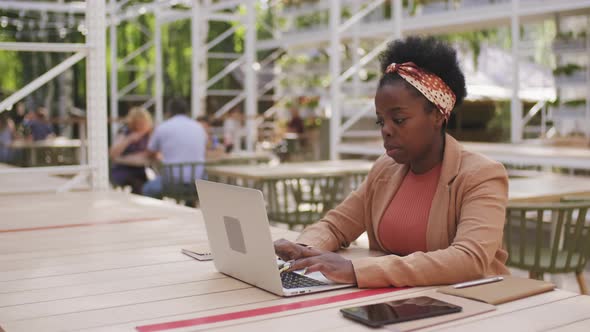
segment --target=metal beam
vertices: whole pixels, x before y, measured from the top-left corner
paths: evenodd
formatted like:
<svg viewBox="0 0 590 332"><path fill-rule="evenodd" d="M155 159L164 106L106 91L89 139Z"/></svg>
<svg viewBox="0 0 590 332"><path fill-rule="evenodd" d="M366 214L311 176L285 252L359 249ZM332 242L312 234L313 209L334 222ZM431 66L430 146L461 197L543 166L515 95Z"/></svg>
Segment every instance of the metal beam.
<svg viewBox="0 0 590 332"><path fill-rule="evenodd" d="M229 73L239 67L244 62L245 58L243 56L239 58L232 62L219 72L206 82L206 87L209 88L219 81L220 80Z"/></svg>
<svg viewBox="0 0 590 332"><path fill-rule="evenodd" d="M0 9L9 10L19 10L49 12L78 13L85 13L86 9L86 3L82 1L63 3L44 1L8 1L4 0L0 2Z"/></svg>
<svg viewBox="0 0 590 332"><path fill-rule="evenodd" d="M119 61L120 66L124 66L134 58L141 54L142 53L148 50L153 46L154 46L154 42L150 40L140 47L127 55L126 57Z"/></svg>
<svg viewBox="0 0 590 332"><path fill-rule="evenodd" d="M211 21L236 22L240 22L241 18L238 14L230 14L224 13L210 12L206 14L206 18Z"/></svg>
<svg viewBox="0 0 590 332"><path fill-rule="evenodd" d="M104 1L88 1L86 13L86 24L88 28L88 34L86 38L87 45L91 47L86 64L87 113L88 141L88 146L89 150L88 155L89 163L93 170L91 179L93 190L100 191L107 191L109 186L108 144L107 129L107 99L106 84L107 80L106 75L107 70L106 65L106 10Z"/></svg>
<svg viewBox="0 0 590 332"><path fill-rule="evenodd" d="M402 31L403 9L403 5L402 0L392 0L392 16L394 27L394 39L401 39L402 37Z"/></svg>
<svg viewBox="0 0 590 332"><path fill-rule="evenodd" d="M218 118L222 116L246 98L246 93L242 92L224 105L214 113L214 118ZM259 97L263 95L271 89L275 83L276 78L269 82L264 85L258 92Z"/></svg>
<svg viewBox="0 0 590 332"><path fill-rule="evenodd" d="M110 71L110 116L113 121L111 121L111 141L114 142L115 137L119 129L119 124L117 120L119 116L118 107L118 74L117 51L117 24L113 24L109 26L110 32ZM116 0L110 0L111 9L119 5Z"/></svg>
<svg viewBox="0 0 590 332"><path fill-rule="evenodd" d="M360 41L359 34L360 24L355 24L352 28L352 33L353 35L351 49L352 47L352 58L353 66L358 67L360 59L359 51L360 45ZM353 94L355 97L359 95L360 85L360 77L357 70L352 77ZM360 2L354 2L352 5L352 12L358 14L360 7ZM344 31L343 27L346 23L342 25L340 31ZM357 23L360 17L353 22ZM382 0L378 1L379 2L384 2ZM351 23L351 20L347 21ZM343 131L345 129L340 129Z"/></svg>
<svg viewBox="0 0 590 332"><path fill-rule="evenodd" d="M589 85L590 79L590 18L587 17L586 35L585 42L587 59L586 60L586 69L585 73L586 79L586 93L585 114L585 134L587 139L590 139L590 83Z"/></svg>
<svg viewBox="0 0 590 332"><path fill-rule="evenodd" d="M383 51L390 40L385 40L375 47L358 61L358 64L355 64L344 72L338 79L340 83L344 82L354 74L356 73L363 67L370 62L381 53L382 49Z"/></svg>
<svg viewBox="0 0 590 332"><path fill-rule="evenodd" d="M340 130L341 130L342 135L346 131L355 123L359 120L366 114L370 111L375 109L373 108L375 107L373 103L369 103L363 108L357 112L351 117L342 125Z"/></svg>
<svg viewBox="0 0 590 332"><path fill-rule="evenodd" d="M156 102L154 98L150 98L141 105L141 108L147 109L154 105Z"/></svg>
<svg viewBox="0 0 590 332"><path fill-rule="evenodd" d="M203 61L207 62L206 53L202 51L202 42L204 34L201 28L201 11L200 0L192 0L191 17L191 43L192 51L191 74L191 115L195 118L206 111L202 109L202 102L203 96L207 88L202 86L203 81L201 79L202 76L200 71Z"/></svg>
<svg viewBox="0 0 590 332"><path fill-rule="evenodd" d="M88 48L85 44L77 43L46 43L24 42L0 42L0 50L11 51L19 51L42 52L84 52L88 50Z"/></svg>
<svg viewBox="0 0 590 332"><path fill-rule="evenodd" d="M341 67L340 58L341 60L340 39L339 29L341 16L341 5L340 0L330 0L330 46L329 51L330 59L329 58L331 82L330 87L330 159L334 160L338 158L338 154L337 147L340 141L340 128L341 124L340 107L340 84L339 79Z"/></svg>
<svg viewBox="0 0 590 332"><path fill-rule="evenodd" d="M403 31L408 34L443 34L452 32L471 31L503 26L510 23L512 10L511 2L497 1L496 2L483 5L443 12L403 18ZM560 1L527 1L526 6L520 6L518 14L521 19L528 20L548 17L557 12L566 12L590 8L590 0ZM273 49L280 47L294 47L300 45L324 43L330 40L330 29L326 28L310 32L296 32L285 34L280 38L259 40L257 44L258 50ZM392 32L392 20L383 20L372 23L361 23L360 38L391 38ZM348 31L340 37L347 40L352 34ZM394 24L394 37L396 29Z"/></svg>
<svg viewBox="0 0 590 332"><path fill-rule="evenodd" d="M78 52L65 60L42 75L38 77L19 90L14 93L0 103L0 113L25 97L29 95L34 91L59 75L78 62L86 57L85 52Z"/></svg>
<svg viewBox="0 0 590 332"><path fill-rule="evenodd" d="M357 12L359 8L360 3L355 1L352 5L353 5L353 13L356 13L342 24L339 28L339 34L344 32L353 25L357 23L364 17L372 11L379 6L383 4L384 0L376 0Z"/></svg>
<svg viewBox="0 0 590 332"><path fill-rule="evenodd" d="M242 92L242 90L234 89L225 89L221 90L217 89L211 89L213 90L208 90L208 95L213 96L236 96L241 94Z"/></svg>
<svg viewBox="0 0 590 332"><path fill-rule="evenodd" d="M247 8L245 46L245 81L246 99L245 103L246 125L246 151L253 151L257 136L255 120L257 113L257 73L254 67L254 63L257 61L256 56L256 15L255 0L248 0L246 6Z"/></svg>
<svg viewBox="0 0 590 332"><path fill-rule="evenodd" d="M163 121L163 115L164 111L163 102L164 89L163 82L163 68L162 37L162 26L160 18L159 12L155 11L155 30L154 34L155 52L155 79L154 90L155 106L155 121L157 125Z"/></svg>
<svg viewBox="0 0 590 332"><path fill-rule="evenodd" d="M118 91L119 98L125 95L134 89L140 84L144 81L150 78L155 74L154 71L150 71L145 73L129 84Z"/></svg>
<svg viewBox="0 0 590 332"><path fill-rule="evenodd" d="M217 37L212 40L206 44L206 50L208 51L233 34L237 28L236 26L233 26L217 36Z"/></svg>
<svg viewBox="0 0 590 332"><path fill-rule="evenodd" d="M512 74L512 87L511 110L511 143L517 143L522 141L523 134L522 115L522 102L520 101L519 92L520 87L519 58L520 26L520 22L518 14L519 8L519 0L512 0L511 31L512 53L512 66L511 70Z"/></svg>
<svg viewBox="0 0 590 332"><path fill-rule="evenodd" d="M219 1L206 7L207 12L208 11L215 11L227 9L235 7L243 3L243 1L241 0L227 0L225 1Z"/></svg>
<svg viewBox="0 0 590 332"><path fill-rule="evenodd" d="M233 53L213 52L209 52L208 54L208 58L213 59L237 59L244 55L243 54L237 53Z"/></svg>

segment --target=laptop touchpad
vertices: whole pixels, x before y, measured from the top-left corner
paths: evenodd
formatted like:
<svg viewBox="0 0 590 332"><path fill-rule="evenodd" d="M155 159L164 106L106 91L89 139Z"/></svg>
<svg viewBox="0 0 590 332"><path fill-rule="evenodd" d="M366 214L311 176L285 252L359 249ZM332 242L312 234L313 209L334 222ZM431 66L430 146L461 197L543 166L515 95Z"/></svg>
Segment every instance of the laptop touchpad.
<svg viewBox="0 0 590 332"><path fill-rule="evenodd" d="M226 233L228 240L230 246L232 250L240 252L246 254L246 249L243 234L239 220L235 218L228 216L224 216L224 221Z"/></svg>

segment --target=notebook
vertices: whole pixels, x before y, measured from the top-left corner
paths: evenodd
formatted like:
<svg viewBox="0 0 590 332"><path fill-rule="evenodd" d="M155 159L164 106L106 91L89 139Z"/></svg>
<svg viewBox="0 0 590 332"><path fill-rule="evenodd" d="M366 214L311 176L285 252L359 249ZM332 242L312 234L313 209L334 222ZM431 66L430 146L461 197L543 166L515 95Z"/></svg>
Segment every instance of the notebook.
<svg viewBox="0 0 590 332"><path fill-rule="evenodd" d="M207 245L203 245L201 246L182 248L182 253L198 260L203 261L209 261L213 259L212 253L211 253L209 248Z"/></svg>
<svg viewBox="0 0 590 332"><path fill-rule="evenodd" d="M445 286L437 290L442 293L462 297L496 305L524 298L550 291L556 288L554 284L547 282L538 280L509 276L503 276L504 280L497 282L457 289L452 286Z"/></svg>

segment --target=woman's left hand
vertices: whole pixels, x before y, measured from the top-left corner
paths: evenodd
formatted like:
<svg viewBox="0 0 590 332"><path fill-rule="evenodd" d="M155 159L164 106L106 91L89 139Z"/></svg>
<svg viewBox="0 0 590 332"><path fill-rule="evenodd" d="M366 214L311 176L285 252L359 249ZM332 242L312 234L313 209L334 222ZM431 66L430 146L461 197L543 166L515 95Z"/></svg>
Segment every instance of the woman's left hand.
<svg viewBox="0 0 590 332"><path fill-rule="evenodd" d="M352 262L338 254L331 252L323 252L322 254L315 256L298 259L291 264L289 271L299 270L307 268L306 273L309 273L318 271L322 273L329 279L335 282L344 283L356 284L356 278Z"/></svg>

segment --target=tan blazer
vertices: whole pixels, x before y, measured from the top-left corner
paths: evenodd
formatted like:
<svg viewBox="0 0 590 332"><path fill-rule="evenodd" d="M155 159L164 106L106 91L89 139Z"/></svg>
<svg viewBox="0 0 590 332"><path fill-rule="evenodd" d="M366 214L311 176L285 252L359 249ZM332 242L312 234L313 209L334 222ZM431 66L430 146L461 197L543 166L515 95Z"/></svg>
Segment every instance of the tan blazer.
<svg viewBox="0 0 590 332"><path fill-rule="evenodd" d="M417 252L402 257L392 254L380 257L359 258L352 261L359 287L416 286L450 284L497 274L510 274L504 264L508 254L501 248L508 193L508 176L502 165L479 154L463 150L462 146L452 136L446 135L446 143L439 182L431 206L426 235L428 252ZM365 231L368 233L369 244L371 249L387 252L381 244L377 232L382 216L409 169L407 165L398 164L385 154L377 160L363 184L339 205L327 213L323 219L305 229L296 241L326 250L334 251L347 246Z"/></svg>

